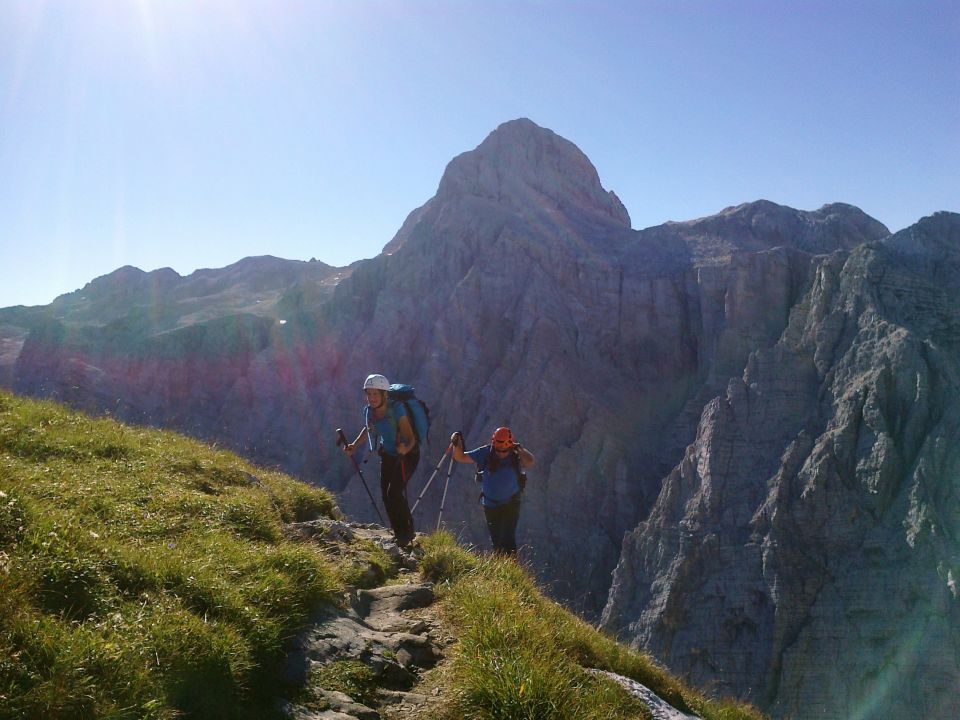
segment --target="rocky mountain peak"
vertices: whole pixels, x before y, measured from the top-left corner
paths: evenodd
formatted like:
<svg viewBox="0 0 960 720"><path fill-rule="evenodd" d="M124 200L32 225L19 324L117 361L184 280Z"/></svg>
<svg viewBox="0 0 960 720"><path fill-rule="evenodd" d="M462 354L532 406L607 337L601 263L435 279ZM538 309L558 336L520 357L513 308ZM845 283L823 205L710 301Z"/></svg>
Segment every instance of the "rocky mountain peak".
<svg viewBox="0 0 960 720"><path fill-rule="evenodd" d="M960 314L956 300L960 293L960 214L944 211L923 218L917 223L883 240L881 244L884 254L890 254L889 263L899 272L912 273L936 284L949 302L945 308L946 314L943 320L949 328L960 322ZM919 318L931 320L931 314L922 302L915 308ZM920 298L914 292L911 298Z"/></svg>
<svg viewBox="0 0 960 720"><path fill-rule="evenodd" d="M888 236L890 232L883 224L868 215L858 207L845 203L829 203L814 211L803 211L762 199L726 208L717 215L694 221L690 224L714 223L723 221L739 223L746 229L754 233L774 232L777 236L800 231L834 234L843 237L842 249L851 249L859 244Z"/></svg>
<svg viewBox="0 0 960 720"><path fill-rule="evenodd" d="M907 253L941 262L960 262L960 213L941 211L929 216L924 217L914 225L885 240L887 245Z"/></svg>
<svg viewBox="0 0 960 720"><path fill-rule="evenodd" d="M467 194L514 206L545 203L563 211L574 205L577 210L598 216L610 223L630 228L629 215L615 194L602 188L597 171L585 154L571 142L527 119L517 119L503 124L496 129L474 150L460 155L450 162L441 181L438 196L443 197L453 194Z"/></svg>
<svg viewBox="0 0 960 720"><path fill-rule="evenodd" d="M145 298L155 299L164 295L183 278L169 267L147 272L133 266L127 265L112 272L94 279L78 290L57 297L50 306L58 316L70 314L80 308L95 308L107 318L111 319L121 316L129 311L131 303L137 304Z"/></svg>
<svg viewBox="0 0 960 720"><path fill-rule="evenodd" d="M427 218L441 214L456 216L462 207L469 207L472 213L478 212L478 204L485 207L484 212L491 215L509 214L550 226L575 225L628 231L631 226L629 214L615 193L602 188L597 170L585 154L573 143L524 117L501 124L477 147L454 158L448 165L440 182L436 196L423 206L412 212L396 236L384 248L384 254L393 254L405 243L418 223Z"/></svg>
<svg viewBox="0 0 960 720"><path fill-rule="evenodd" d="M668 223L665 227L680 234L691 248L696 264L705 265L727 262L737 252L756 252L777 247L788 247L814 254L828 254L838 250L851 250L860 244L880 240L889 236L890 232L884 225L853 205L842 203L827 204L814 211L803 211L766 200L758 200L726 208L717 214L681 223Z"/></svg>
<svg viewBox="0 0 960 720"><path fill-rule="evenodd" d="M95 279L77 291L59 296L50 306L56 319L76 323L92 322L101 325L136 314L150 322L133 324L146 331L148 327L155 332L238 312L275 316L277 304L285 294L299 288L315 295L325 293L335 285L336 278L350 273L317 261L288 260L267 255L244 258L223 268L197 270L184 277L169 267L147 272L129 265Z"/></svg>
<svg viewBox="0 0 960 720"><path fill-rule="evenodd" d="M136 267L129 265L125 265L107 274L94 279L74 294L78 293L84 296L94 296L105 293L115 293L118 289L129 288L135 288L145 284L155 284L168 285L180 279L180 275L170 268L164 268L150 272L146 272Z"/></svg>

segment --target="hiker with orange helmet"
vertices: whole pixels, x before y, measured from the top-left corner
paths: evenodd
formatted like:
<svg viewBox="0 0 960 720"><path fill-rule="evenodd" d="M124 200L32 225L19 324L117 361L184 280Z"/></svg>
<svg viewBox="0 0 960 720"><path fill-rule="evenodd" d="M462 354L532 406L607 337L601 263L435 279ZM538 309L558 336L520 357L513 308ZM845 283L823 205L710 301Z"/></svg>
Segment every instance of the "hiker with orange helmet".
<svg viewBox="0 0 960 720"><path fill-rule="evenodd" d="M477 467L477 478L482 484L481 499L494 552L514 556L517 551L516 534L522 494L526 479L524 470L534 464L534 456L517 442L508 427L499 427L493 434L490 443L467 452L463 450L461 433L454 433L451 438L454 459L461 463L474 463Z"/></svg>

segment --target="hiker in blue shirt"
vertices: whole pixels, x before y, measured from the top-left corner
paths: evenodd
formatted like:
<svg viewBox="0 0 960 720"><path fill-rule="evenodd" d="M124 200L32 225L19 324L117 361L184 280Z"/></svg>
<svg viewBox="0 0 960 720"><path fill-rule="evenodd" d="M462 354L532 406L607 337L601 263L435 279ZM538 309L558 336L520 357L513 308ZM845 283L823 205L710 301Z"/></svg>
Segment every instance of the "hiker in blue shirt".
<svg viewBox="0 0 960 720"><path fill-rule="evenodd" d="M478 469L478 477L482 482L481 499L494 552L515 557L517 551L516 534L522 494L526 478L524 470L534 464L534 455L516 442L509 428L500 426L494 433L489 444L464 453L462 445L462 435L455 432L451 438L454 459L461 463L474 463Z"/></svg>
<svg viewBox="0 0 960 720"><path fill-rule="evenodd" d="M368 405L365 411L365 425L354 442L344 446L344 451L351 456L356 446L366 438L370 439L370 449L376 449L381 459L380 474L382 497L387 514L398 545L405 548L414 539L415 531L406 492L406 486L420 459L420 452L412 426L402 402L390 403L388 399L389 381L383 375L373 374L365 378L364 389Z"/></svg>

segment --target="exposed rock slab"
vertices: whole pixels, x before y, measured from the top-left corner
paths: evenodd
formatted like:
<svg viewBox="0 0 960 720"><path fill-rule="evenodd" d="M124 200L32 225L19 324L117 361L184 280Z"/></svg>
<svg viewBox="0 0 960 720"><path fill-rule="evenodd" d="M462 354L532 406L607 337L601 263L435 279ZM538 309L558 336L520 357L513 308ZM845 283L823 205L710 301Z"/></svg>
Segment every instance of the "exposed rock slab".
<svg viewBox="0 0 960 720"><path fill-rule="evenodd" d="M311 620L309 628L298 637L288 658L286 678L290 683L305 684L311 667L346 660L356 660L368 666L382 685L398 689L409 689L414 684L416 671L433 667L441 656L441 649L427 634L429 627L422 621L410 622L398 614L404 609L423 606L433 601L432 591L425 585L395 585L375 591L359 591L364 597L356 602L361 614L352 609L329 608Z"/></svg>
<svg viewBox="0 0 960 720"><path fill-rule="evenodd" d="M376 711L364 705L355 702L346 694L333 691L321 691L322 698L329 707L323 710L312 710L301 705L287 702L281 704L280 709L289 720L381 720L381 715Z"/></svg>
<svg viewBox="0 0 960 720"><path fill-rule="evenodd" d="M649 710L653 720L700 720L699 716L688 714L677 709L661 698L646 686L632 679L607 671L591 670L589 671L610 678L626 689L630 694L644 702Z"/></svg>
<svg viewBox="0 0 960 720"><path fill-rule="evenodd" d="M412 619L402 614L406 610L427 607L436 600L431 584L417 585L390 585L368 590L357 590L352 606L370 627L381 632L405 632L419 635L428 629L425 621Z"/></svg>

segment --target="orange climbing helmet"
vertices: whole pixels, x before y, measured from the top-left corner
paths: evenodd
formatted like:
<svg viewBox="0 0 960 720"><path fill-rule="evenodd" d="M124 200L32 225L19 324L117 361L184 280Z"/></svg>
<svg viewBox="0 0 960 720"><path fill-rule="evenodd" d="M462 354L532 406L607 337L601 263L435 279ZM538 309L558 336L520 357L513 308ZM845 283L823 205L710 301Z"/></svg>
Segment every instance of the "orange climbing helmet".
<svg viewBox="0 0 960 720"><path fill-rule="evenodd" d="M492 444L494 448L501 451L510 449L515 445L515 441L511 431L508 427L499 427L494 432L492 438Z"/></svg>

